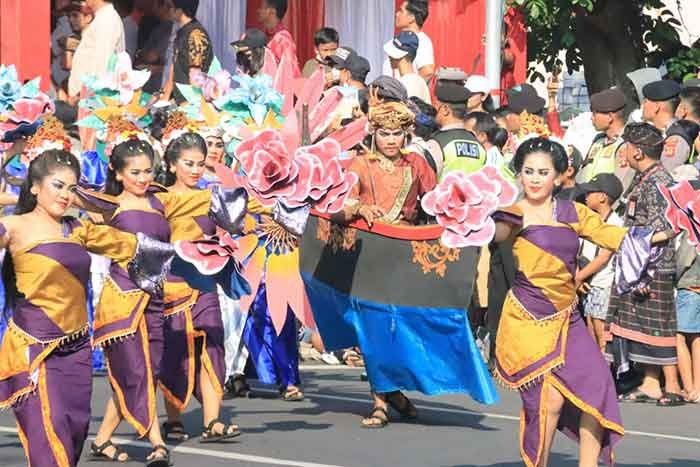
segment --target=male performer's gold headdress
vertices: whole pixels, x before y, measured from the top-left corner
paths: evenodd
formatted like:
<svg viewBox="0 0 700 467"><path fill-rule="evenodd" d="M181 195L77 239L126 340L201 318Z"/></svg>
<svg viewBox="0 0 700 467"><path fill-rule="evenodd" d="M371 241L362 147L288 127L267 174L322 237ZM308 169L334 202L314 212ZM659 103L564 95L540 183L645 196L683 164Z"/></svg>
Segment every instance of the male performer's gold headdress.
<svg viewBox="0 0 700 467"><path fill-rule="evenodd" d="M397 102L387 102L370 108L369 113L369 120L370 124L373 129L383 128L392 130L396 129L400 129L408 130L413 124L415 120L415 116L405 104Z"/></svg>

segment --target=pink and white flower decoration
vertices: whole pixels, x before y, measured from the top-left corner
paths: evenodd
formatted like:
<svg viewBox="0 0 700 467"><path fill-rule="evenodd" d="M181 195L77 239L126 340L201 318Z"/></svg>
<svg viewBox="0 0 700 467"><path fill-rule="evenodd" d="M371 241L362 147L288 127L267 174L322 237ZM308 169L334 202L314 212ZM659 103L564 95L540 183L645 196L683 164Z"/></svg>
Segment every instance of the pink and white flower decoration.
<svg viewBox="0 0 700 467"><path fill-rule="evenodd" d="M498 208L512 205L517 199L518 189L505 179L496 167L486 166L476 172L469 174L459 171L450 172L440 184L422 198L422 206L426 213L435 217L437 221L444 229L441 240L444 245L451 248L459 248L471 246L482 246L491 242L495 234L495 224L491 216Z"/></svg>
<svg viewBox="0 0 700 467"><path fill-rule="evenodd" d="M223 270L239 247L238 241L232 238L229 233L223 233L223 235L193 242L189 241L179 241L174 244L175 250L179 257L194 265L201 274L208 275L214 275Z"/></svg>
<svg viewBox="0 0 700 467"><path fill-rule="evenodd" d="M341 151L339 143L331 139L325 139L315 145L298 147L292 153L279 131L265 130L242 142L237 148L236 155L245 174L236 176L237 183L244 187L266 207L273 207L278 200L291 209L309 204L320 212L336 213L342 208L350 190L358 180L357 175L342 168L338 156Z"/></svg>
<svg viewBox="0 0 700 467"><path fill-rule="evenodd" d="M93 87L96 89L109 89L119 92L119 100L122 105L126 105L131 102L136 91L140 90L150 78L150 71L146 70L133 70L132 63L129 53L123 52L116 55L116 60L113 71L109 71L100 77Z"/></svg>
<svg viewBox="0 0 700 467"><path fill-rule="evenodd" d="M190 82L192 86L201 88L203 96L207 102L212 102L227 94L231 87L231 76L229 72L225 70L220 70L215 73L210 75L201 71L190 71Z"/></svg>

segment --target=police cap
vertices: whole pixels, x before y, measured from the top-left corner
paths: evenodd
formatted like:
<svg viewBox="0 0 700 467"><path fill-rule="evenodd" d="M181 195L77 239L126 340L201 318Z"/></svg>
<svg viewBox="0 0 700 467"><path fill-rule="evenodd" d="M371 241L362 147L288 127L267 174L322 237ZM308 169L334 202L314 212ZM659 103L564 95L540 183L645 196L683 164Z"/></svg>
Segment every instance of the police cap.
<svg viewBox="0 0 700 467"><path fill-rule="evenodd" d="M435 93L438 101L445 103L450 103L454 104L461 103L465 103L472 93L468 89L463 86L453 82L441 82L436 87Z"/></svg>
<svg viewBox="0 0 700 467"><path fill-rule="evenodd" d="M642 90L644 97L652 101L665 101L676 98L683 88L675 81L665 79L667 80L660 80L652 82L644 86Z"/></svg>
<svg viewBox="0 0 700 467"><path fill-rule="evenodd" d="M590 99L590 106L592 111L602 113L616 112L624 108L626 103L625 95L618 89L612 88L613 89L608 89L592 95Z"/></svg>

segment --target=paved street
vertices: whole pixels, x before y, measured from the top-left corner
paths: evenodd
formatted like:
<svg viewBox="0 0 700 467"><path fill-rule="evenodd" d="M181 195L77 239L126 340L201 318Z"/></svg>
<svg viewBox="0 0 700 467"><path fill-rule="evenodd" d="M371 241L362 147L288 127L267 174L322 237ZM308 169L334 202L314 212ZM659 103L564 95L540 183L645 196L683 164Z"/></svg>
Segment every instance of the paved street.
<svg viewBox="0 0 700 467"><path fill-rule="evenodd" d="M303 370L307 400L299 403L284 402L275 398L275 391L268 390L258 399L225 401L225 416L233 416L245 433L234 442L226 445L201 444L195 439L174 448L174 462L179 466L228 466L263 467L272 466L327 467L402 466L469 467L473 466L510 467L520 466L517 441L519 400L517 394L502 391L502 401L494 406L482 407L461 396L426 398L416 396L415 400L420 412L420 423L393 423L383 430L360 429L360 417L369 410L367 383L360 382L359 371L342 367L312 367ZM694 467L700 466L700 406L673 408L628 404L623 407L623 416L628 433L617 449L617 466ZM20 443L15 431L12 411L0 413L0 467L17 467L26 465ZM110 391L105 377L94 378L93 419L90 435L94 436ZM551 464L555 467L576 467L576 445L559 435ZM129 426L125 422L118 433L119 440L136 461L126 465L138 465L148 451L135 439ZM202 424L200 407L194 402L185 416L185 424L190 433L198 433ZM109 463L83 462L93 467L114 466Z"/></svg>

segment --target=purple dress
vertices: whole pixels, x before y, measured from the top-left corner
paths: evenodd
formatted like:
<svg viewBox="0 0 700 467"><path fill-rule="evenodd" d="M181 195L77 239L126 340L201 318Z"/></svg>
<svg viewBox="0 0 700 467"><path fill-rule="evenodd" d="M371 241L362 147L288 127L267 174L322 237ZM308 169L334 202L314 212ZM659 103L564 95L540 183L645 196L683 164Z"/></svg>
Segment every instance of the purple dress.
<svg viewBox="0 0 700 467"><path fill-rule="evenodd" d="M110 383L116 395L120 410L124 417L134 428L140 437L145 436L156 421L156 392L164 346L164 307L162 295L150 295L141 289L130 279L124 263L112 262L109 276L103 288L95 318L94 344L104 347ZM110 221L110 225L124 232L141 233L167 244L170 238L170 228L155 197L149 192L148 197L152 210L116 210Z"/></svg>
<svg viewBox="0 0 700 467"><path fill-rule="evenodd" d="M36 242L20 250L11 252L18 294L14 299L14 311L0 350L0 408L13 407L17 421L19 436L30 464L35 467L76 466L88 432L92 386L92 372L90 338L88 333L87 286L90 275L90 257L87 251L107 256L118 261L130 261L137 252L137 241L134 235L120 232L107 226L97 226L67 217L64 221L64 237ZM0 235L5 235L5 227L0 223Z"/></svg>
<svg viewBox="0 0 700 467"><path fill-rule="evenodd" d="M605 224L597 214L580 204L558 200L552 224L527 226L519 232L514 243L513 250L517 268L514 284L505 301L496 341L496 377L508 388L520 391L522 402L520 440L523 459L528 467L536 466L540 460L544 443L547 409L547 391L556 390L564 396L565 401L557 428L574 440L578 440L581 415L587 413L596 419L604 428L601 461L612 465L612 447L624 434L613 380L608 366L599 348L590 335L576 307L577 299L574 281L577 266L576 259L581 236L606 249L617 250L626 236L627 229Z"/></svg>

